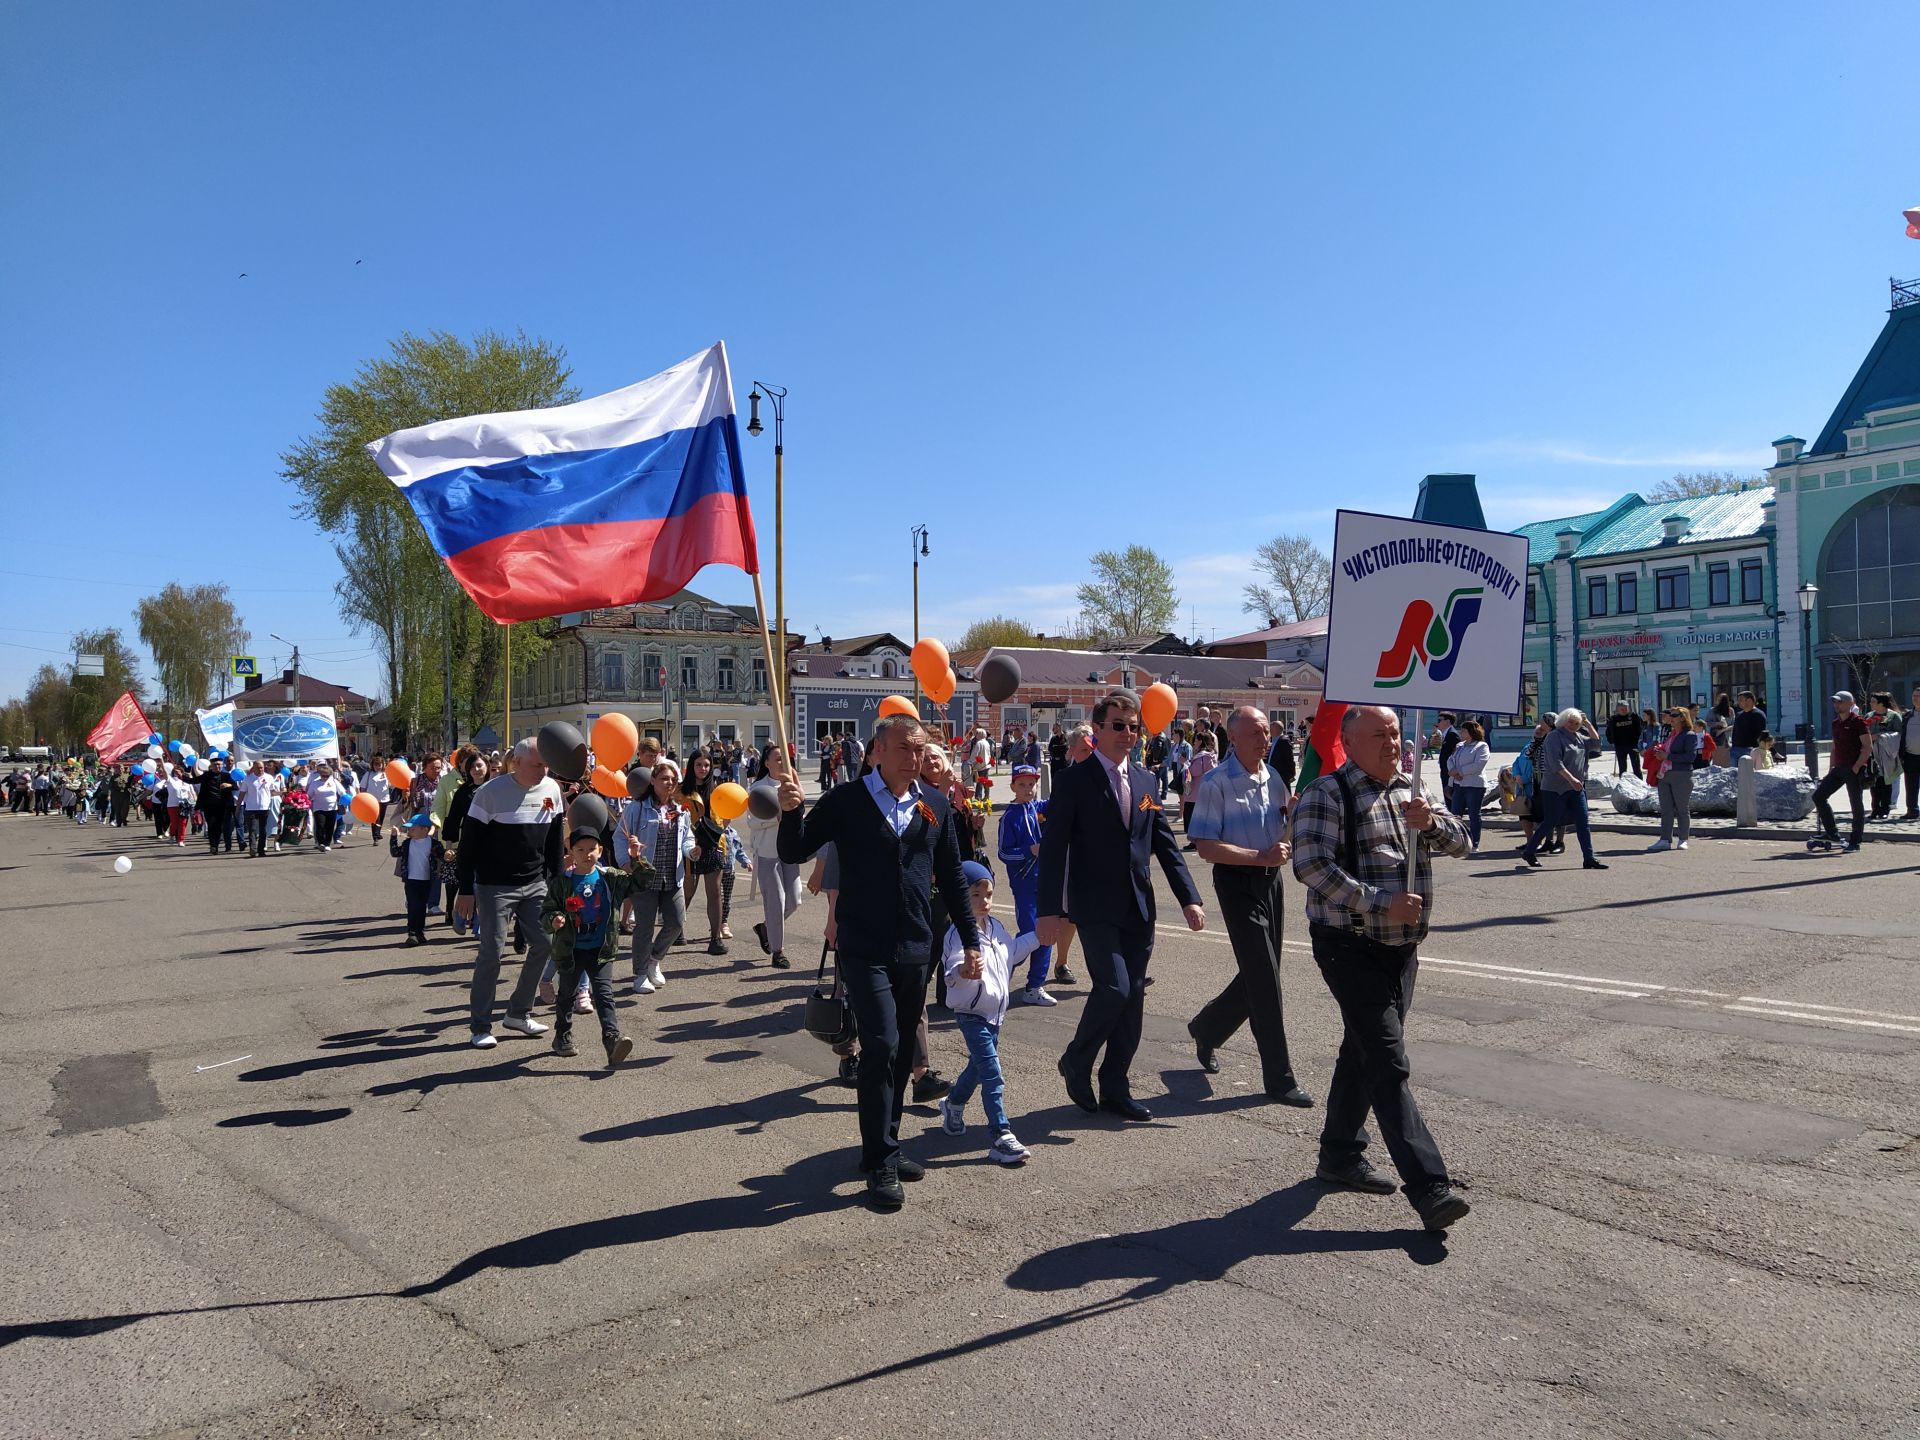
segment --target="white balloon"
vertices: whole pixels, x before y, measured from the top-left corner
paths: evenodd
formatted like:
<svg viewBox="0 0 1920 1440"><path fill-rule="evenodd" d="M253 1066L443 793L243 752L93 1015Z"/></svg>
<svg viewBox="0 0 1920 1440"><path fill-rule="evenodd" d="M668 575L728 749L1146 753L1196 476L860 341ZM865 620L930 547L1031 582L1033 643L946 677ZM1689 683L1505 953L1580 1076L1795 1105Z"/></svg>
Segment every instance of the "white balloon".
<svg viewBox="0 0 1920 1440"><path fill-rule="evenodd" d="M205 774L210 768L210 761L203 757L194 761L194 769L196 774Z"/></svg>
<svg viewBox="0 0 1920 1440"><path fill-rule="evenodd" d="M130 857L123 855L116 858L113 863L113 867L117 874L125 875L130 872L133 867Z"/></svg>
<svg viewBox="0 0 1920 1440"><path fill-rule="evenodd" d="M147 750L147 756L151 759L159 759L163 753L162 747L157 744L150 744Z"/></svg>

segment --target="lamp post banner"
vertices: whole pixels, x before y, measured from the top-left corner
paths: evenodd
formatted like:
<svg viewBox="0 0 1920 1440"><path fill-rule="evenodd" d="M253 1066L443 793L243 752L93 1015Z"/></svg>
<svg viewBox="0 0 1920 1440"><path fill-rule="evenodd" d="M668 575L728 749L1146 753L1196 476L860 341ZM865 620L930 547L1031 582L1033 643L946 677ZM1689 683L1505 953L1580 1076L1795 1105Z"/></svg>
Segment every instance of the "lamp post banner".
<svg viewBox="0 0 1920 1440"><path fill-rule="evenodd" d="M1411 709L1447 709L1510 713L1518 708L1522 669L1528 554L1525 537L1342 509L1336 515L1325 693L1327 701Z"/></svg>

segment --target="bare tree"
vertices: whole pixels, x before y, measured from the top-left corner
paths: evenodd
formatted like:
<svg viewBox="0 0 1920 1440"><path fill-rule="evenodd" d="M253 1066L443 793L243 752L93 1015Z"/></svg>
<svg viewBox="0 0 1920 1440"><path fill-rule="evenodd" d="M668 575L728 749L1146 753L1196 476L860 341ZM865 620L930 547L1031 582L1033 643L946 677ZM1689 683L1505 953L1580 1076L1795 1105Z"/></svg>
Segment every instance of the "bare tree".
<svg viewBox="0 0 1920 1440"><path fill-rule="evenodd" d="M1739 475L1732 472L1711 471L1678 472L1669 479L1648 489L1643 498L1654 504L1682 499L1736 492L1749 486L1763 483L1760 475Z"/></svg>
<svg viewBox="0 0 1920 1440"><path fill-rule="evenodd" d="M1256 549L1253 570L1266 577L1267 584L1249 582L1243 589L1243 610L1262 616L1269 627L1327 614L1331 587L1331 558L1308 537L1301 534L1281 534Z"/></svg>
<svg viewBox="0 0 1920 1440"><path fill-rule="evenodd" d="M1829 636L1829 643L1847 669L1853 694L1863 710L1867 708L1867 698L1875 690L1874 675L1882 655L1884 642L1876 639Z"/></svg>

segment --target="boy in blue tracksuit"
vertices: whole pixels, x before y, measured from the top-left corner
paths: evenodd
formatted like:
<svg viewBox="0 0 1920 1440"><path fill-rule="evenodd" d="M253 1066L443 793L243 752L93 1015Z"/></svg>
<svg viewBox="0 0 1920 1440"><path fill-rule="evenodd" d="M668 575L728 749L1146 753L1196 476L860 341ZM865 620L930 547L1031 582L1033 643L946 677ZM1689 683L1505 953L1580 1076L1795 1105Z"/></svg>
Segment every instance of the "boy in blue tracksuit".
<svg viewBox="0 0 1920 1440"><path fill-rule="evenodd" d="M1006 868L1016 907L1016 932L1026 934L1036 930L1040 848L1046 805L1033 799L1039 776L1038 766L1019 764L1010 772L1014 800L1002 813L998 835L998 856ZM1052 948L1044 945L1035 950L1028 970L1026 987L1016 996L1022 1003L1050 1006L1058 1002L1042 988L1048 977Z"/></svg>

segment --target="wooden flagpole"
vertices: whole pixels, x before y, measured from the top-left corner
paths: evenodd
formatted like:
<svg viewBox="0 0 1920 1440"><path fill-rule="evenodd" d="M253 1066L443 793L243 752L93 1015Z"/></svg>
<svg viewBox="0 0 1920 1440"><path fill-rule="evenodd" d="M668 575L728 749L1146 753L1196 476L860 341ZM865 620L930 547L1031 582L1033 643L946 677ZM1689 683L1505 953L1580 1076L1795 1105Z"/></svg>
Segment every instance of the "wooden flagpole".
<svg viewBox="0 0 1920 1440"><path fill-rule="evenodd" d="M765 598L760 574L756 570L752 576L759 626L768 668L769 692L775 715L775 740L783 763L782 776L790 770L787 752L788 739L786 714L784 665L775 655L772 634L768 626Z"/></svg>

